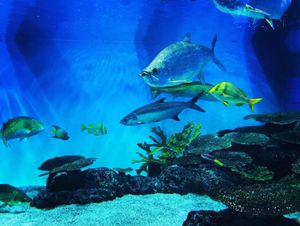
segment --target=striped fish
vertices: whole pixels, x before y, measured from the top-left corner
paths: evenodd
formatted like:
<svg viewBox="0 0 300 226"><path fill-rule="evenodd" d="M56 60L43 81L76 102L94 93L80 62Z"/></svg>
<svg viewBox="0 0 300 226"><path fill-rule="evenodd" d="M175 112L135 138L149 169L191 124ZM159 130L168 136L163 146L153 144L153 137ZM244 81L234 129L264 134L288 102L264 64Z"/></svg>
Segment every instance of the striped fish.
<svg viewBox="0 0 300 226"><path fill-rule="evenodd" d="M92 134L96 136L103 135L107 134L107 130L105 126L103 124L99 123L96 123L88 125L82 124L82 126L81 131L85 131L85 130L90 134Z"/></svg>

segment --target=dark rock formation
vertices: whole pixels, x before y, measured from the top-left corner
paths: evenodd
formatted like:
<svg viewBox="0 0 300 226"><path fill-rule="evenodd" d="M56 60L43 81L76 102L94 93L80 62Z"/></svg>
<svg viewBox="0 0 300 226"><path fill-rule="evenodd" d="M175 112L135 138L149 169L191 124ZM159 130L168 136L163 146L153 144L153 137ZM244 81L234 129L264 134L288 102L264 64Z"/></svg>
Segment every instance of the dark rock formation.
<svg viewBox="0 0 300 226"><path fill-rule="evenodd" d="M49 177L47 183L47 190L39 193L34 199L32 205L41 208L49 208L64 204L83 204L93 202L99 202L116 198L128 194L135 194L139 195L156 193L160 192L165 193L176 193L183 194L190 193L207 194L220 187L233 186L234 178L228 176L221 170L206 164L204 164L195 168L187 168L176 166L169 167L164 170L159 177L150 177L123 175L117 174L115 171L105 168L92 169L83 171L76 171Z"/></svg>
<svg viewBox="0 0 300 226"><path fill-rule="evenodd" d="M254 216L241 213L228 209L219 212L209 211L191 211L188 215L187 219L183 224L183 226L295 226L300 225L293 220L287 219L282 216Z"/></svg>

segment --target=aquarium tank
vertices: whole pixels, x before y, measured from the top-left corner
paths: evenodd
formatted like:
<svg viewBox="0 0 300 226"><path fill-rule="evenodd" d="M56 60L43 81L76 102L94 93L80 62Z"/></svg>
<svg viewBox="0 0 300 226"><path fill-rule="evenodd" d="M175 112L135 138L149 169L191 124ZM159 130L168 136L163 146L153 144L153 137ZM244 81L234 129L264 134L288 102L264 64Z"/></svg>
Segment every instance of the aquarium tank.
<svg viewBox="0 0 300 226"><path fill-rule="evenodd" d="M300 0L63 0L0 0L0 167L0 225L24 225L152 225L221 226L250 225L267 226L299 225L300 219Z"/></svg>

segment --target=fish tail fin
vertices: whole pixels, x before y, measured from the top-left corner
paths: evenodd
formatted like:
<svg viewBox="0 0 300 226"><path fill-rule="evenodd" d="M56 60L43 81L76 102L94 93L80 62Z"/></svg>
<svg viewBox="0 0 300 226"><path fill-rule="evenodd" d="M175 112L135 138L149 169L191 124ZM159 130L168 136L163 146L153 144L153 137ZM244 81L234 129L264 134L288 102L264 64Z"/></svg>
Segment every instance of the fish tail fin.
<svg viewBox="0 0 300 226"><path fill-rule="evenodd" d="M253 99L249 99L249 105L251 110L254 111L254 105L258 103L263 99L261 98L251 98Z"/></svg>
<svg viewBox="0 0 300 226"><path fill-rule="evenodd" d="M38 176L41 177L49 174L49 172L41 174Z"/></svg>
<svg viewBox="0 0 300 226"><path fill-rule="evenodd" d="M211 46L212 51L212 55L213 61L222 71L226 71L226 69L224 65L216 58L215 53L215 48L217 40L217 34L215 34L212 42L212 48Z"/></svg>
<svg viewBox="0 0 300 226"><path fill-rule="evenodd" d="M274 31L275 29L274 24L272 20L269 16L265 16L265 19L266 21L270 26Z"/></svg>
<svg viewBox="0 0 300 226"><path fill-rule="evenodd" d="M86 129L86 128L85 124L81 124L81 131L85 131Z"/></svg>
<svg viewBox="0 0 300 226"><path fill-rule="evenodd" d="M160 95L161 92L157 89L153 87L150 87L151 95L152 93L152 98L155 98Z"/></svg>
<svg viewBox="0 0 300 226"><path fill-rule="evenodd" d="M196 103L203 94L205 92L202 92L198 94L194 97L188 102L189 106L189 108L202 112L205 112L205 110L200 107L201 106L196 105Z"/></svg>

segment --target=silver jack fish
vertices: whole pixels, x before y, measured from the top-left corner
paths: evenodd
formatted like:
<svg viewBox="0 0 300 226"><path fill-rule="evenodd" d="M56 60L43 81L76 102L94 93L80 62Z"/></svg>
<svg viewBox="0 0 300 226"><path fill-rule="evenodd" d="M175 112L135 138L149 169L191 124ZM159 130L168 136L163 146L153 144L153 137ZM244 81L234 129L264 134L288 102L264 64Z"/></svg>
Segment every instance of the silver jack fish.
<svg viewBox="0 0 300 226"><path fill-rule="evenodd" d="M187 33L182 41L174 43L163 49L145 69L144 69L140 75L149 86L155 87L159 87L172 86L184 83L188 83L192 82L193 78L198 77L200 81L204 83L203 71L205 67L209 62L213 61L220 69L224 71L226 70L222 63L216 58L214 51L217 39L217 35L215 35L213 39L211 48L197 44L192 43L190 40L191 33Z"/></svg>
<svg viewBox="0 0 300 226"><path fill-rule="evenodd" d="M270 17L271 15L268 13L264 11L254 7L248 4L244 3L244 1L240 0L213 0L213 1L216 6L221 12L228 13L232 15L238 15L249 17L256 19L265 19L274 30L274 26L272 21Z"/></svg>
<svg viewBox="0 0 300 226"><path fill-rule="evenodd" d="M120 123L124 125L131 126L149 123L156 122L170 118L177 121L181 121L178 116L184 109L189 108L202 112L205 112L201 107L195 104L201 96L203 94L201 93L192 98L189 102L164 102L165 98L159 100L151 104L142 107L135 110L131 113L122 119Z"/></svg>

